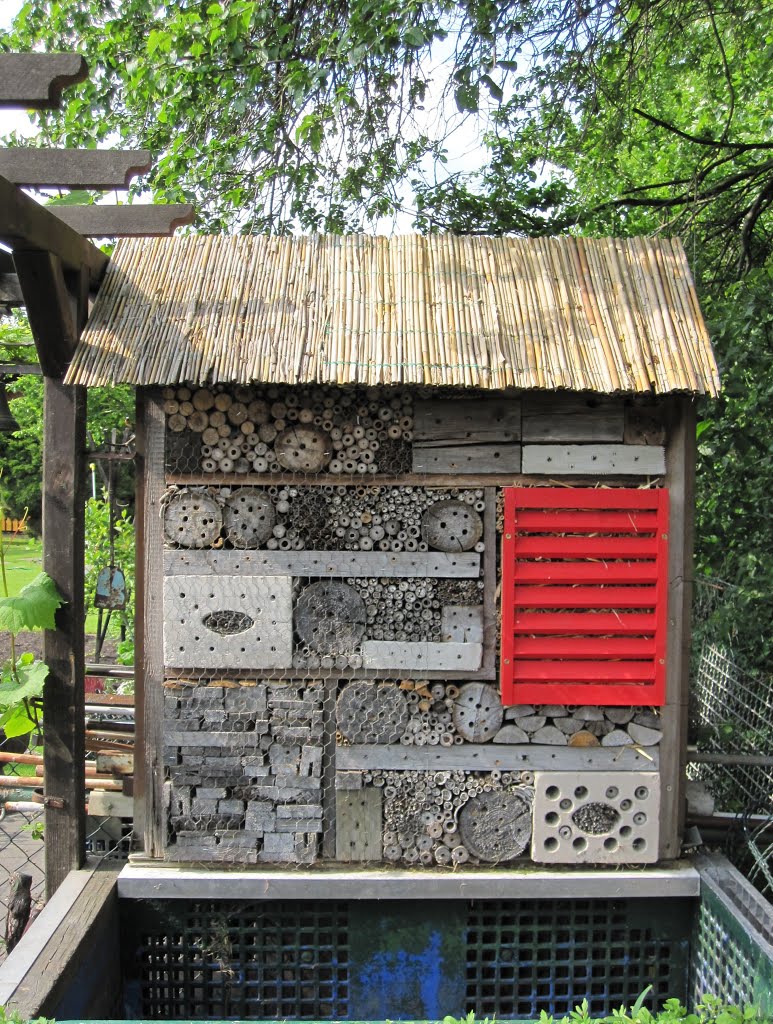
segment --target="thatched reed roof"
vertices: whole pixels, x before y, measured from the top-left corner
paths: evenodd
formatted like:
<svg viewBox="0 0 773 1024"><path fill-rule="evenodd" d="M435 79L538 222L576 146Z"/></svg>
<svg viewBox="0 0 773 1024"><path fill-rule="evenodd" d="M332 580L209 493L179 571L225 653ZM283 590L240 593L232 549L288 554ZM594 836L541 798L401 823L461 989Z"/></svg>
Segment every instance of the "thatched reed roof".
<svg viewBox="0 0 773 1024"><path fill-rule="evenodd" d="M717 370L681 243L663 239L534 239L438 236L316 237L197 236L123 240L118 244L67 378L71 384L102 385L120 382L148 385L194 382L321 382L587 390L600 392L717 393Z"/></svg>

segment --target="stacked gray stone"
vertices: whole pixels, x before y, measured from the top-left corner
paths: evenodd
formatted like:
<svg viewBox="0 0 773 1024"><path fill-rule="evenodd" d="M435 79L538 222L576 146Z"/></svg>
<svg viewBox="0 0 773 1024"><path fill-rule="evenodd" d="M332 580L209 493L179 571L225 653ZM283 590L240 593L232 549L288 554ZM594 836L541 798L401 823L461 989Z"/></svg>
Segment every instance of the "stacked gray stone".
<svg viewBox="0 0 773 1024"><path fill-rule="evenodd" d="M170 682L165 687L164 755L170 834L166 855L169 860L195 861L309 863L316 858L322 823L321 785L323 736L322 687L313 683L177 684Z"/></svg>

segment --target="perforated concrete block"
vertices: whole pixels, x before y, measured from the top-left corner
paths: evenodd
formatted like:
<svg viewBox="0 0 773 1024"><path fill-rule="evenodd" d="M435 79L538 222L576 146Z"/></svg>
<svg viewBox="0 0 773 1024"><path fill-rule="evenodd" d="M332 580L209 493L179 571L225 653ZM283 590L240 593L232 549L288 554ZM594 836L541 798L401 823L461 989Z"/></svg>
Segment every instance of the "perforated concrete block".
<svg viewBox="0 0 773 1024"><path fill-rule="evenodd" d="M219 577L209 575L167 576L164 581L164 661L169 667L233 669L278 669L291 667L292 659L292 607L290 578L253 576Z"/></svg>
<svg viewBox="0 0 773 1024"><path fill-rule="evenodd" d="M624 863L652 863L658 859L660 784L659 773L631 772L536 772L535 778L534 824L532 838L532 859L539 863L617 864Z"/></svg>

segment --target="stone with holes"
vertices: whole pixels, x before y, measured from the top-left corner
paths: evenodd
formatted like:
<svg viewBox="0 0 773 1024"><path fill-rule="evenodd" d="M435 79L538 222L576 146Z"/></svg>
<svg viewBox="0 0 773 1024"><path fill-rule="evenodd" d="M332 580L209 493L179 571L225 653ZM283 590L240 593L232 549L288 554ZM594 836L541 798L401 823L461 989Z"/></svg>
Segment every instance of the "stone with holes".
<svg viewBox="0 0 773 1024"><path fill-rule="evenodd" d="M354 744L379 744L398 743L408 725L410 715L405 693L392 683L380 683L361 681L355 681L345 685L338 698L336 708L337 729L345 739Z"/></svg>
<svg viewBox="0 0 773 1024"><path fill-rule="evenodd" d="M445 500L434 503L424 512L421 522L421 537L433 549L448 552L470 551L481 538L483 531L482 517L466 502L454 500Z"/></svg>
<svg viewBox="0 0 773 1024"><path fill-rule="evenodd" d="M318 654L331 655L350 653L356 649L365 631L367 616L365 604L357 591L347 584L336 581L322 581L308 585L298 598L294 617L295 629L302 642Z"/></svg>
<svg viewBox="0 0 773 1024"><path fill-rule="evenodd" d="M203 492L183 490L176 493L166 502L163 512L163 529L165 541L169 544L187 548L203 548L212 546L219 539L223 524L223 515L218 501L211 495Z"/></svg>
<svg viewBox="0 0 773 1024"><path fill-rule="evenodd" d="M271 536L276 522L276 513L273 503L267 494L257 488L237 488L225 501L223 511L223 524L226 537L235 547L240 549L257 548Z"/></svg>
<svg viewBox="0 0 773 1024"><path fill-rule="evenodd" d="M570 863L587 864L652 863L658 860L660 780L658 772L536 772L535 778L534 830L532 840L532 858L538 863Z"/></svg>
<svg viewBox="0 0 773 1024"><path fill-rule="evenodd" d="M467 742L480 743L492 740L503 724L504 714L497 690L493 686L482 683L472 682L461 686L453 708L453 723L458 734Z"/></svg>
<svg viewBox="0 0 773 1024"><path fill-rule="evenodd" d="M311 426L289 426L277 436L274 443L274 450L277 460L282 467L290 472L313 473L319 472L329 464L332 456L332 443L330 437L323 431Z"/></svg>
<svg viewBox="0 0 773 1024"><path fill-rule="evenodd" d="M166 577L164 581L164 662L171 667L233 669L269 669L290 667L292 659L291 582L290 577L267 577L257 576L223 577L193 575Z"/></svg>
<svg viewBox="0 0 773 1024"><path fill-rule="evenodd" d="M459 815L459 834L463 844L472 855L486 862L499 862L511 860L521 855L528 846L531 833L532 803L529 791L520 789L516 791L502 790L482 793L469 800L463 807Z"/></svg>

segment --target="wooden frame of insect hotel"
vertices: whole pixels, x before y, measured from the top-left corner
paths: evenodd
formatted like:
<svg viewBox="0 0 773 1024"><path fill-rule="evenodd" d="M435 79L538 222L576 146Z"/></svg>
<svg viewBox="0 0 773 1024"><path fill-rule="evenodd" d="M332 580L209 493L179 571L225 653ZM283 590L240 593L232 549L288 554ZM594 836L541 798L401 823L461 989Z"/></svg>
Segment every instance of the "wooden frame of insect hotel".
<svg viewBox="0 0 773 1024"><path fill-rule="evenodd" d="M717 372L682 248L677 241L356 236L341 238L192 237L119 242L66 380L73 385L135 384L138 390L140 601L138 680L145 760L140 779L146 858L185 864L389 866L433 873L497 867L650 864L679 857L683 795L696 395L717 393Z"/></svg>

